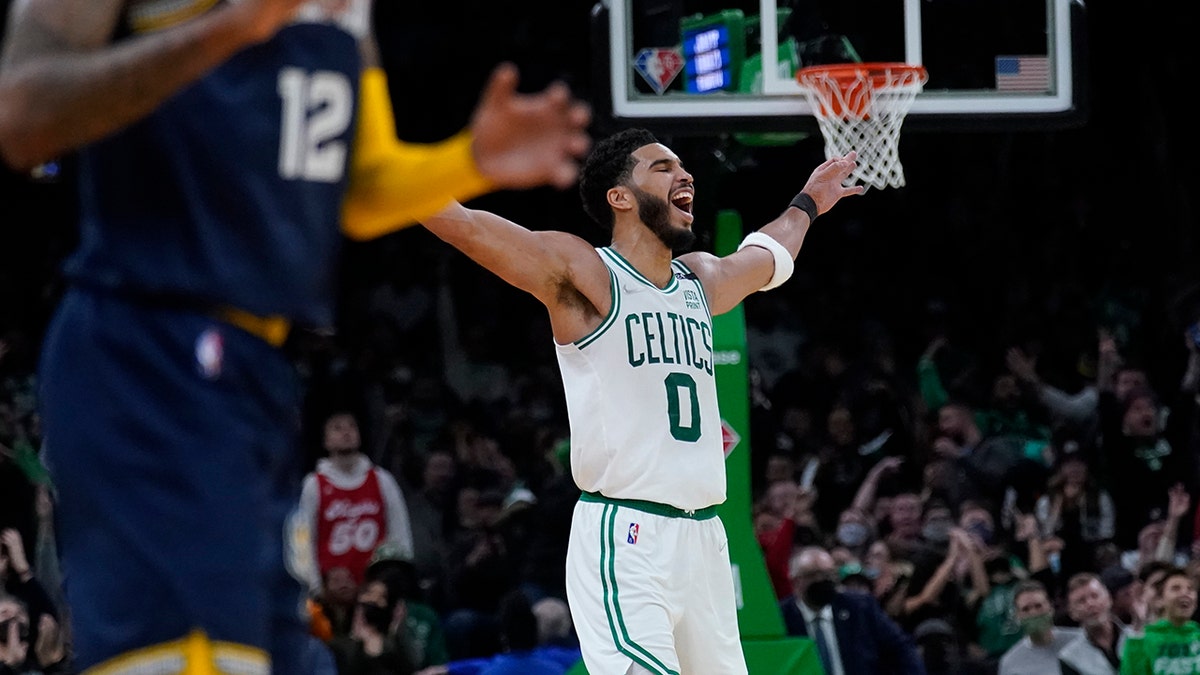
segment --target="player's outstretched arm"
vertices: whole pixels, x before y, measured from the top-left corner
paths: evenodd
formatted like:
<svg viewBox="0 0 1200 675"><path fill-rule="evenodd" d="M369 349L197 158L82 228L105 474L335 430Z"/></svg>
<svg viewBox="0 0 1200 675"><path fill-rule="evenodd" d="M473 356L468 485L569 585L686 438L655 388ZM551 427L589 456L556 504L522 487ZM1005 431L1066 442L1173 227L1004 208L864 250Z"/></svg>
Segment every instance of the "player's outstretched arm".
<svg viewBox="0 0 1200 675"><path fill-rule="evenodd" d="M485 211L470 209L455 203L432 216L423 219L422 224L434 234L510 284L544 301L553 301L559 282L573 278L579 259L594 259L596 264L603 266L593 248L586 241L568 233L549 231L536 232L495 214Z"/></svg>
<svg viewBox="0 0 1200 675"><path fill-rule="evenodd" d="M781 215L747 237L737 252L721 258L702 252L688 254L682 258L700 277L710 298L713 314L720 314L730 310L755 291L775 288L790 276L794 261L816 216L825 213L844 197L863 193L866 189L860 185L847 187L842 184L856 166L856 153L852 152L844 156L828 159L813 171L802 190Z"/></svg>
<svg viewBox="0 0 1200 675"><path fill-rule="evenodd" d="M424 219L422 224L437 236L510 284L535 296L548 308L556 341L567 343L586 335L608 311L611 305L611 290L609 273L593 247L583 239L568 233L551 231L535 232L489 212L468 209L456 203L433 216Z"/></svg>
<svg viewBox="0 0 1200 675"><path fill-rule="evenodd" d="M0 158L15 169L27 169L104 137L149 114L164 100L246 46L269 38L285 23L302 0L247 0L223 5L185 23L110 45L125 0L15 0L11 6L4 52L0 60Z"/></svg>
<svg viewBox="0 0 1200 675"><path fill-rule="evenodd" d="M518 71L508 63L493 72L467 129L444 142L432 144L412 144L397 140L384 72L372 66L364 71L360 93L360 111L349 188L343 211L343 231L353 239L371 239L406 227L439 211L452 201L466 201L497 189L519 189L547 185L569 187L577 177L579 160L591 145L586 129L591 117L586 105L572 98L565 87L559 83L538 94L517 93Z"/></svg>

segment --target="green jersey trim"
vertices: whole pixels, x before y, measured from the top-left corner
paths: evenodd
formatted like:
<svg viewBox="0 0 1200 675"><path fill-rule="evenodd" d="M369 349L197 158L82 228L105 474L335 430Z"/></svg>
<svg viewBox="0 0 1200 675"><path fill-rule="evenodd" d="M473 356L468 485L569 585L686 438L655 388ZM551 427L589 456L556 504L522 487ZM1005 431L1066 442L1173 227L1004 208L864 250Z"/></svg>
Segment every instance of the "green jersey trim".
<svg viewBox="0 0 1200 675"><path fill-rule="evenodd" d="M596 341L601 336L613 325L616 323L616 319L619 314L621 295L620 297L618 279L612 269L609 269L610 279L611 306L609 312L601 323L595 330L574 342L577 348L582 349Z"/></svg>
<svg viewBox="0 0 1200 675"><path fill-rule="evenodd" d="M600 249L613 263L632 275L635 279L648 286L662 293L670 293L676 290L679 286L677 278L673 275L665 288L660 288L644 276L635 268L620 254L610 247L605 247Z"/></svg>

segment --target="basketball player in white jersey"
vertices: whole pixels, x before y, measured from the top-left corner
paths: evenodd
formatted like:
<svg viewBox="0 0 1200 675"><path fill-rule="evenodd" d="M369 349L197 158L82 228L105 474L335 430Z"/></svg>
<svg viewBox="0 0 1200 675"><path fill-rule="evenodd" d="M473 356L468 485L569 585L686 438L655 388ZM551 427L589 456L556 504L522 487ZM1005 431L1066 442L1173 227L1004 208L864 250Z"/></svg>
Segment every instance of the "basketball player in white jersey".
<svg viewBox="0 0 1200 675"><path fill-rule="evenodd" d="M847 195L860 194L864 188L841 185L855 167L855 154L828 160L815 169L802 190L780 216L746 238L737 252L721 258L701 251L672 257L692 244L693 179L673 152L644 130L622 131L598 144L583 168L581 191L587 213L612 232L612 245L597 249L579 237L561 232L533 232L496 215L455 205L424 222L427 228L509 283L534 295L547 307L564 382L571 432L571 471L583 494L575 509L566 564L568 598L589 675L738 675L747 671L740 644L726 533L714 510L726 497L726 480L713 363L712 316L731 310L753 291L772 289L787 279L811 222Z"/></svg>

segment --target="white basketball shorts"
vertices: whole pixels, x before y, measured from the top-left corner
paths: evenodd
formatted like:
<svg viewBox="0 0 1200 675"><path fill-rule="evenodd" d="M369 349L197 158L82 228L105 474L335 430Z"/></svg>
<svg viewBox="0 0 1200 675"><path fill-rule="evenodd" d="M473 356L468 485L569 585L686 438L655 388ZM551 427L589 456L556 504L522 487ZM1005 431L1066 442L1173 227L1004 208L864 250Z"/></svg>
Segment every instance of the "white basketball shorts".
<svg viewBox="0 0 1200 675"><path fill-rule="evenodd" d="M689 513L670 506L633 500L614 500L586 493L574 509L567 556L566 587L569 605L589 675L625 675L633 663L656 675L745 675L747 671L739 637L727 535L714 507Z"/></svg>

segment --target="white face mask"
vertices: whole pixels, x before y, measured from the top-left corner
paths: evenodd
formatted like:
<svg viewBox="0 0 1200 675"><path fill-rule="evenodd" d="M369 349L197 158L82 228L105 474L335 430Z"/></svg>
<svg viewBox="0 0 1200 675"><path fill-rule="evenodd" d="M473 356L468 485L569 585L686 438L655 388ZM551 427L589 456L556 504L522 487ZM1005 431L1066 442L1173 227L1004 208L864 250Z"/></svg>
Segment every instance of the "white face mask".
<svg viewBox="0 0 1200 675"><path fill-rule="evenodd" d="M836 537L839 543L849 547L857 547L863 545L867 540L869 536L869 530L865 524L855 522L841 523L836 530Z"/></svg>
<svg viewBox="0 0 1200 675"><path fill-rule="evenodd" d="M928 541L932 543L944 543L948 541L952 526L949 522L935 521L926 524L922 530L922 536Z"/></svg>

